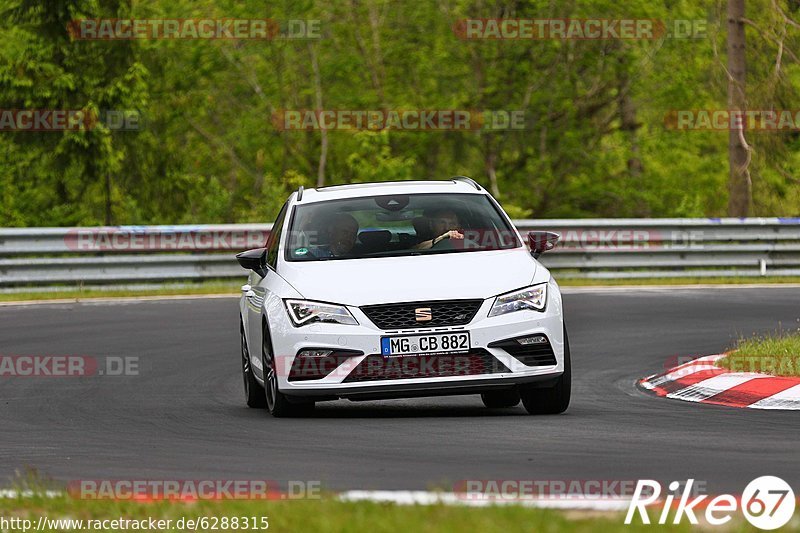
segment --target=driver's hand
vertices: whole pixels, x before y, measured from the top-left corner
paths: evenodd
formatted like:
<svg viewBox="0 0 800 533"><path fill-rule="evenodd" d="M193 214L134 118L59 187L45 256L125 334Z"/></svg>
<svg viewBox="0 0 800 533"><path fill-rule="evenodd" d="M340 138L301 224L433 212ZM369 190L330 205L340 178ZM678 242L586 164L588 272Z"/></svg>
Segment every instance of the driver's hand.
<svg viewBox="0 0 800 533"><path fill-rule="evenodd" d="M457 230L451 230L437 237L431 241L431 246L435 245L445 239L453 239L460 240L464 239L464 235Z"/></svg>

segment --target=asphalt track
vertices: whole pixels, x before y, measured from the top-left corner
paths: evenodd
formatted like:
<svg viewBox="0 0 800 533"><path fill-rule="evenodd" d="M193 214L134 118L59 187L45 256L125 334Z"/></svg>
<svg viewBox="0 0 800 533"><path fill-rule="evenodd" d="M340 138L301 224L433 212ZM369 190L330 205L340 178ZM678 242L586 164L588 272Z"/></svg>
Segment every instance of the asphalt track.
<svg viewBox="0 0 800 533"><path fill-rule="evenodd" d="M719 353L740 335L800 326L800 288L580 291L564 295L573 356L573 402L566 415L529 417L522 407L489 411L473 396L353 403L345 400L320 404L313 419L276 419L244 405L239 364L237 300L233 299L68 304L0 307L0 355L74 355L139 357L138 377L0 377L0 477L6 482L28 466L58 480L95 479L222 479L319 480L327 489L430 489L469 479L626 480L653 478L664 482L693 478L706 482L708 491L740 493L749 480L762 475L779 475L796 488L800 487L800 418L797 412L760 411L691 404L649 396L635 388L635 379L658 371L677 356Z"/></svg>

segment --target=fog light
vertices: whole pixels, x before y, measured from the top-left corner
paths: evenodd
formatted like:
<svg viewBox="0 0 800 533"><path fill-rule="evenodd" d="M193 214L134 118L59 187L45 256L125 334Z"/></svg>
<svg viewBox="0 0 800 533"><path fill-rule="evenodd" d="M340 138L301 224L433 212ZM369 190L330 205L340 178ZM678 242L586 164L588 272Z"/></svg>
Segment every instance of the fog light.
<svg viewBox="0 0 800 533"><path fill-rule="evenodd" d="M333 352L332 350L303 350L297 355L300 357L318 358L322 357L326 357L330 356Z"/></svg>
<svg viewBox="0 0 800 533"><path fill-rule="evenodd" d="M547 338L543 335L535 335L528 337L524 337L516 339L519 344L522 345L547 344L548 342Z"/></svg>
<svg viewBox="0 0 800 533"><path fill-rule="evenodd" d="M361 351L350 350L315 348L302 349L293 360L288 377L288 381L297 381L321 379L327 376L350 358L364 355Z"/></svg>

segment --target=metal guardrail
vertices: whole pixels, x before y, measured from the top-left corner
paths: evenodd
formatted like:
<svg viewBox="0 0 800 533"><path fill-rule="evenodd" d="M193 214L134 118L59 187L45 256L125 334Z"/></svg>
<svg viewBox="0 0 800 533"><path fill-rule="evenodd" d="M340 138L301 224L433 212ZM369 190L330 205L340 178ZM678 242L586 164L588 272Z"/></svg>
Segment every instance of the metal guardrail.
<svg viewBox="0 0 800 533"><path fill-rule="evenodd" d="M741 276L800 276L800 218L751 218L747 219L585 219L571 220L549 219L514 221L521 233L536 229L560 232L563 237L557 248L541 257L541 262L563 277L604 278ZM83 228L0 228L0 286L157 281L182 281L241 277L245 275L232 256L234 252L264 246L271 224L155 226L130 226Z"/></svg>

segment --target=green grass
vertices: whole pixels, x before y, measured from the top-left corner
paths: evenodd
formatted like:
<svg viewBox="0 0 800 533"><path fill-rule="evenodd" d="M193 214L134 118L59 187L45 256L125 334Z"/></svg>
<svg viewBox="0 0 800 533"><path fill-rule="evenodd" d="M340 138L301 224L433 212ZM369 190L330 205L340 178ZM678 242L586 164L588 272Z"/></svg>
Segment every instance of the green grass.
<svg viewBox="0 0 800 533"><path fill-rule="evenodd" d="M36 301L43 300L63 300L74 301L86 299L159 296L224 294L239 295L239 288L246 278L242 279L191 283L154 285L143 288L112 287L106 288L94 286L65 286L44 292L38 291L0 292L0 302ZM681 278L610 279L592 279L570 278L566 275L555 274L561 287L602 287L664 285L668 286L705 284L714 285L768 284L800 284L800 277L726 278L727 277L703 278L693 277Z"/></svg>
<svg viewBox="0 0 800 533"><path fill-rule="evenodd" d="M796 377L800 376L800 330L788 333L780 332L771 335L740 340L732 351L724 358L717 361L718 366L739 372L757 372L779 376L789 376Z"/></svg>
<svg viewBox="0 0 800 533"><path fill-rule="evenodd" d="M0 292L0 302L6 302L62 299L71 301L98 298L136 297L159 296L225 294L238 295L240 286L244 283L245 277L241 280L220 282L220 281L189 284L167 284L145 288L107 288L86 286L82 287L65 287L50 291L24 291L9 293Z"/></svg>
<svg viewBox="0 0 800 533"><path fill-rule="evenodd" d="M690 531L691 527L685 522L680 526L659 527L639 524L637 518L631 526L624 525L624 513L612 513L542 510L509 505L480 508L440 505L418 506L403 506L363 502L340 502L330 497L317 500L275 501L232 500L226 501L202 501L193 503L169 502L140 503L125 501L98 501L74 499L68 496L51 498L36 496L28 498L0 498L0 517L30 518L35 526L38 517L84 519L109 519L124 518L133 519L156 518L171 519L175 531L175 523L179 518L218 517L258 517L268 517L269 531L372 532L460 532L464 531L487 532L531 531L544 532L630 532L659 530ZM735 523L725 531L745 531L744 522L735 518ZM650 511L651 520L658 520L658 511ZM232 527L225 529L218 526L218 531L232 531Z"/></svg>

